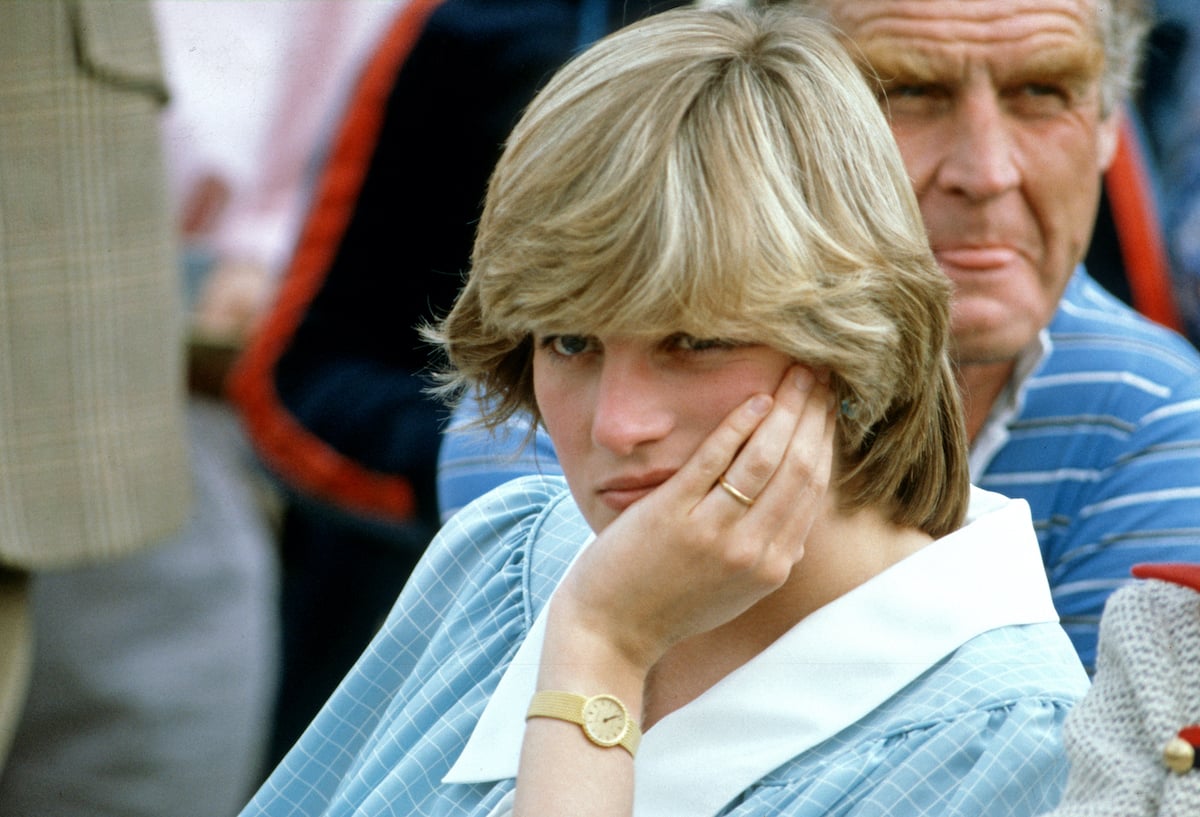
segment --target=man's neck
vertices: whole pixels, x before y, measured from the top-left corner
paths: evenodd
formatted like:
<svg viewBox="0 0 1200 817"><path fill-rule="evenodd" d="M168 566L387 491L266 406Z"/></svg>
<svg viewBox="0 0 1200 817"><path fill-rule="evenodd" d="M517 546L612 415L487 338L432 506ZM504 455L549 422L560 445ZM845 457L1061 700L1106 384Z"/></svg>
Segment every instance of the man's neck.
<svg viewBox="0 0 1200 817"><path fill-rule="evenodd" d="M990 413L997 400L1012 377L1015 365L1015 359L1001 362L960 365L957 371L957 378L966 416L966 423L969 439L973 442L985 424Z"/></svg>

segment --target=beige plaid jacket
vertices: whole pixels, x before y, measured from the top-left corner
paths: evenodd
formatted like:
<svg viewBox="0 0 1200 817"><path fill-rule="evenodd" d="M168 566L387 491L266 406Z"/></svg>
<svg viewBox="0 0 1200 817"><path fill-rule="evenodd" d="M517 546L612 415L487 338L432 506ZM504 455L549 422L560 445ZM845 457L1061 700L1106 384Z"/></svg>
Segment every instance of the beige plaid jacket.
<svg viewBox="0 0 1200 817"><path fill-rule="evenodd" d="M178 264L160 154L158 115L165 100L150 9L142 2L5 1L0 12L0 564L22 570L63 566L119 555L164 538L183 521L190 491L186 457Z"/></svg>

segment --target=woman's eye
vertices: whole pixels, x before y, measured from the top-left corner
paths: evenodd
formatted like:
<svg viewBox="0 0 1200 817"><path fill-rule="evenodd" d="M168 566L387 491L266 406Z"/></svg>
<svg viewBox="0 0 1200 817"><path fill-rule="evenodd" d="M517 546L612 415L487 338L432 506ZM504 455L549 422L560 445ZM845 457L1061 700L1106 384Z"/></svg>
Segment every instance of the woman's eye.
<svg viewBox="0 0 1200 817"><path fill-rule="evenodd" d="M693 352L732 348L734 344L728 341L717 338L698 338L688 334L681 333L671 337L670 344L673 348L685 351Z"/></svg>
<svg viewBox="0 0 1200 817"><path fill-rule="evenodd" d="M589 350L591 345L590 339L586 336L578 335L556 335L547 337L542 340L542 345L560 356L569 357L583 353Z"/></svg>

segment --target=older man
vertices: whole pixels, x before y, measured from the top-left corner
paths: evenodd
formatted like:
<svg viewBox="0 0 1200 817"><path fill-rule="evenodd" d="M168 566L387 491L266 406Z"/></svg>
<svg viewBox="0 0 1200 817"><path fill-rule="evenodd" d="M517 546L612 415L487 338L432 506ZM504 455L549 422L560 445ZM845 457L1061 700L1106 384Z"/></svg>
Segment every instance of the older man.
<svg viewBox="0 0 1200 817"><path fill-rule="evenodd" d="M1146 22L1139 0L790 0L826 15L844 33L866 72L879 77L881 98L914 184L935 253L956 289L952 332L972 443L972 479L980 485L1030 502L1057 608L1085 666L1094 664L1098 620L1108 595L1127 581L1135 562L1200 561L1200 356L1185 340L1145 320L1102 290L1082 268L1100 196L1101 178L1115 152L1120 112L1133 83ZM546 441L522 460L509 456L524 436L500 431L493 440L478 433L449 433L442 446L439 488L444 515L516 471L556 469ZM460 428L475 410L468 401L453 424Z"/></svg>

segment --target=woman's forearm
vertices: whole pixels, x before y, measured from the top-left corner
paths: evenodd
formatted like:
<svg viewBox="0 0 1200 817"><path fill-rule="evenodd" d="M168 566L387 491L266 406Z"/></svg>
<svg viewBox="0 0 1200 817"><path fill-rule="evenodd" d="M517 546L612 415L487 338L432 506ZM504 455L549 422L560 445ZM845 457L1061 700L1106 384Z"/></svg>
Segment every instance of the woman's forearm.
<svg viewBox="0 0 1200 817"><path fill-rule="evenodd" d="M554 717L532 717L527 720L518 776L514 814L518 817L560 817L568 814L583 817L626 817L632 813L634 774L633 754L623 745L602 746L590 740L583 726ZM637 666L599 634L592 632L572 615L569 603L560 598L552 602L538 679L538 691L564 692L583 696L610 695L620 701L633 723L640 725L647 668Z"/></svg>

